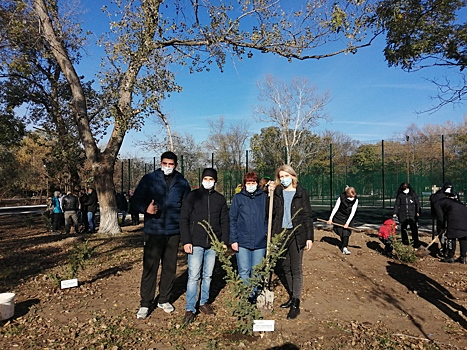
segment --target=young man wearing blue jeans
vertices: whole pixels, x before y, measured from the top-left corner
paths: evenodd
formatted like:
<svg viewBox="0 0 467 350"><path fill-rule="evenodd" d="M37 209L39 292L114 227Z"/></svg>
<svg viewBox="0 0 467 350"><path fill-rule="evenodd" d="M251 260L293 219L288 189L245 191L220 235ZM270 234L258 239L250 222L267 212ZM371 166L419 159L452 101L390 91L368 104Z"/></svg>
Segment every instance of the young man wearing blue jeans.
<svg viewBox="0 0 467 350"><path fill-rule="evenodd" d="M188 280L187 285L185 314L183 322L187 324L191 323L195 318L197 311L196 307L198 296L198 283L201 278L201 294L199 302L199 311L205 314L212 315L214 311L208 302L212 275L215 263L216 253L211 246L211 241L206 230L199 223L207 221L211 227L217 238L226 244L229 237L229 217L227 204L224 196L214 190L214 186L217 181L217 173L215 169L209 168L203 169L202 180L202 187L189 193L183 202L180 215L180 228L181 238L185 253L188 253Z"/></svg>

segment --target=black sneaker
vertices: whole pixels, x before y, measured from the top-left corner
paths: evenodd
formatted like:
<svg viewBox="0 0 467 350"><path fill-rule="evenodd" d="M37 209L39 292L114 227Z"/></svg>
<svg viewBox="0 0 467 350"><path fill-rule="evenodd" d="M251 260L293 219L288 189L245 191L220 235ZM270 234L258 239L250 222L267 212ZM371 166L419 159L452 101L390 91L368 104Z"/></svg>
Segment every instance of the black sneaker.
<svg viewBox="0 0 467 350"><path fill-rule="evenodd" d="M441 259L441 262L450 263L455 263L455 259L451 257L452 258L445 258Z"/></svg>
<svg viewBox="0 0 467 350"><path fill-rule="evenodd" d="M185 314L183 321L183 324L186 325L187 325L193 322L195 318L196 314L191 311L186 311Z"/></svg>

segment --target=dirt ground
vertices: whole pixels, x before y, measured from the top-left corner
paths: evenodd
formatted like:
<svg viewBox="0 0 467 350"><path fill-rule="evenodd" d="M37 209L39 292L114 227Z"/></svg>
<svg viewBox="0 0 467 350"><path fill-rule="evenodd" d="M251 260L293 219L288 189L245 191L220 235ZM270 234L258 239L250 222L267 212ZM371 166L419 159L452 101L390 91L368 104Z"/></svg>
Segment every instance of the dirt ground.
<svg viewBox="0 0 467 350"><path fill-rule="evenodd" d="M437 257L429 255L409 265L380 254L381 245L372 231L352 233L350 244L351 255L343 255L337 247L338 241L333 232L322 228L316 229L314 247L304 255L304 285L300 316L295 320L286 320L287 311L277 306L286 300L285 293L277 278L273 279L275 298L273 313L265 313L263 318L275 321L275 332L254 333L253 337L231 333L237 318L231 316L228 307L229 289L223 280L223 271L220 266L216 266L212 287L212 304L216 311L216 316L198 315L194 323L182 328L184 311L186 279L186 256L180 251L178 275L174 288L173 301L176 311L170 315L157 308L146 320L137 320L135 314L139 306L139 285L142 267L142 226L124 226L122 235L116 237L49 235L40 217L1 216L0 221L0 292L16 292L15 314L12 319L0 322L0 349L151 349L166 350L198 348L203 349L467 349L467 265L441 263ZM67 274L69 262L78 242L82 248L85 237L95 252L78 275L79 287L60 290L59 283ZM432 236L426 235L421 237L426 246Z"/></svg>

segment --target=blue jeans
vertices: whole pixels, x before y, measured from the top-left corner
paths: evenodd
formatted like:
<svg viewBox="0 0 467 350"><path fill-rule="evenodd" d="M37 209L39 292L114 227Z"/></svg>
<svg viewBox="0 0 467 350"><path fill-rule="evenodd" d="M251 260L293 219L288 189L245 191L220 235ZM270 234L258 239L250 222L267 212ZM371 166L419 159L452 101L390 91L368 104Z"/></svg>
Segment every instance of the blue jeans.
<svg viewBox="0 0 467 350"><path fill-rule="evenodd" d="M240 247L237 254L236 252L237 263L239 274L243 281L246 282L252 277L253 268L261 262L264 257L266 252L266 248L252 250Z"/></svg>
<svg viewBox="0 0 467 350"><path fill-rule="evenodd" d="M198 285L201 275L201 268L202 270L201 292L200 305L204 305L208 302L212 275L215 263L216 253L214 249L207 249L197 246L193 246L193 250L192 254L188 254L188 277L186 297L186 305L185 310L196 313L196 304L198 296Z"/></svg>
<svg viewBox="0 0 467 350"><path fill-rule="evenodd" d="M89 230L90 232L94 232L95 230L95 214L92 212L87 212L88 223L89 225Z"/></svg>

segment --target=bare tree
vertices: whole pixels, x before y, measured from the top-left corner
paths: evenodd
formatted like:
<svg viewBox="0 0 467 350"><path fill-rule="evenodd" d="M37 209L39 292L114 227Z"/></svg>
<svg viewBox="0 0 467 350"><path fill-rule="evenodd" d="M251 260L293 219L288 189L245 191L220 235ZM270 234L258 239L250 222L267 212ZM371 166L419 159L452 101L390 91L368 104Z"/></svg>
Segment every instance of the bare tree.
<svg viewBox="0 0 467 350"><path fill-rule="evenodd" d="M221 116L215 120L209 120L210 132L208 139L205 143L205 148L214 154L214 161L217 168L221 168L235 170L242 170L243 162L243 156L246 150L246 142L249 138L249 134L246 122L242 120L226 124L223 116Z"/></svg>
<svg viewBox="0 0 467 350"><path fill-rule="evenodd" d="M311 132L313 128L317 125L320 119L328 119L327 115L323 112L324 108L329 101L329 94L327 91L321 96L317 94L317 89L308 82L307 78L295 78L289 83L282 82L269 75L265 79L263 83L258 83L258 87L260 91L259 99L268 104L256 106L255 111L256 118L260 121L269 123L279 126L283 140L286 153L286 163L293 165L299 162L299 159L292 159L293 149L301 143L304 136L307 132Z"/></svg>

